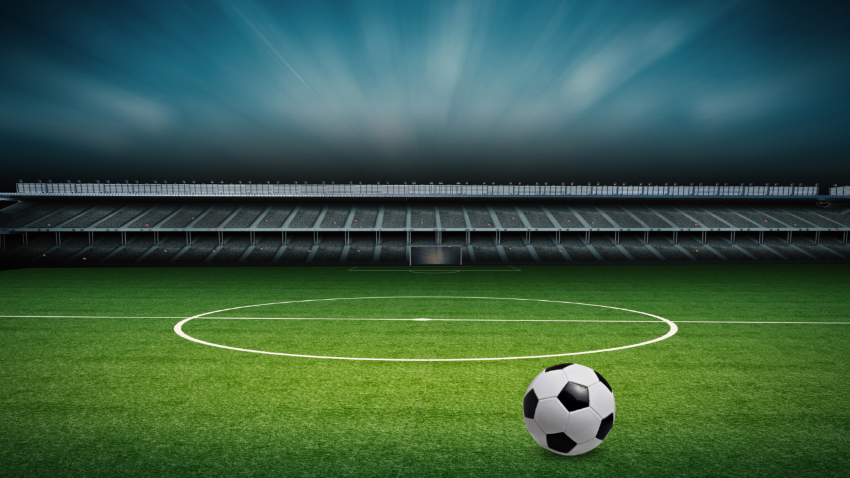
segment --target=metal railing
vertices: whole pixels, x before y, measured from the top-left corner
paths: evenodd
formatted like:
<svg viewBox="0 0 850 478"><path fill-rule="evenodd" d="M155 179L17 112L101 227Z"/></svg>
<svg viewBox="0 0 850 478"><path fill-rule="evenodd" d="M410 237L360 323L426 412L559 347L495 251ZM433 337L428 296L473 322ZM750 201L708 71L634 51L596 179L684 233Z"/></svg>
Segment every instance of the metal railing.
<svg viewBox="0 0 850 478"><path fill-rule="evenodd" d="M377 197L468 198L529 197L552 198L809 198L818 196L818 187L813 186L592 186L540 185L455 185L325 184L138 184L76 183L17 183L15 196L170 197L347 197L354 198ZM850 196L850 186L830 188L830 196Z"/></svg>

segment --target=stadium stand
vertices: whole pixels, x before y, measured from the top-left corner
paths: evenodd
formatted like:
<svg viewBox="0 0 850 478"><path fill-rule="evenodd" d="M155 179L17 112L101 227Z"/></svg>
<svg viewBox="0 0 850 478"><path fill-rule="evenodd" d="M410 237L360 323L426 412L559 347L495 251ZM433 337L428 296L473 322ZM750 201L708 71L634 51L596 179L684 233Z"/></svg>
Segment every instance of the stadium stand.
<svg viewBox="0 0 850 478"><path fill-rule="evenodd" d="M531 235L531 244L539 258L542 261L562 262L566 260L562 252L563 248L555 244L551 233L539 232L533 232Z"/></svg>
<svg viewBox="0 0 850 478"><path fill-rule="evenodd" d="M461 244L465 263L476 262L695 261L849 261L850 249L846 244L850 214L841 214L849 205L808 201L728 200L604 200L567 202L495 199L491 202L425 199L380 201L366 198L361 202L317 199L298 203L295 199L268 201L248 199L213 202L209 199L161 202L153 199L115 201L82 197L61 203L44 199L20 200L0 210L7 225L0 227L3 238L0 260L5 264L79 264L85 255L87 264L235 263L302 262L405 262L411 245ZM643 243L648 232L650 244Z"/></svg>
<svg viewBox="0 0 850 478"><path fill-rule="evenodd" d="M290 224L291 227L304 228L309 228L313 227L324 206L318 203L303 203Z"/></svg>
<svg viewBox="0 0 850 478"><path fill-rule="evenodd" d="M121 207L119 205L111 204L102 204L94 207L90 210L68 221L62 225L63 227L74 228L83 228L88 227L116 211Z"/></svg>
<svg viewBox="0 0 850 478"><path fill-rule="evenodd" d="M534 260L528 248L524 243L525 233L510 232L510 233L501 233L501 244L506 256L509 261L532 261Z"/></svg>
<svg viewBox="0 0 850 478"><path fill-rule="evenodd" d="M262 228L280 228L284 223L293 210L294 206L290 204L272 204L268 211L258 223L257 227Z"/></svg>
<svg viewBox="0 0 850 478"><path fill-rule="evenodd" d="M624 210L630 212L636 216L641 224L653 228L666 228L671 227L671 224L666 221L647 206L642 204L633 204L629 203L622 206Z"/></svg>
<svg viewBox="0 0 850 478"><path fill-rule="evenodd" d="M381 227L386 228L402 228L406 227L406 223L407 211L406 207L397 205L385 205Z"/></svg>
<svg viewBox="0 0 850 478"><path fill-rule="evenodd" d="M613 242L613 237L606 233L604 234L596 234L591 244L602 257L604 261L623 261L630 260Z"/></svg>
<svg viewBox="0 0 850 478"><path fill-rule="evenodd" d="M832 222L832 226L838 225L840 227L850 226L850 215L842 214L835 210L826 209L814 206L798 206L798 210L805 211L807 217L820 217ZM828 225L825 227L832 227Z"/></svg>
<svg viewBox="0 0 850 478"><path fill-rule="evenodd" d="M90 249L86 250L84 254L76 258L72 257L69 261L76 263L83 263L87 265L93 265L98 263L111 253L117 250L121 245L121 238L116 235L104 235L106 236L96 241Z"/></svg>
<svg viewBox="0 0 850 478"><path fill-rule="evenodd" d="M520 208L520 209L524 214L529 223L532 228L549 228L556 227L543 211L540 206L534 205L526 205Z"/></svg>
<svg viewBox="0 0 850 478"><path fill-rule="evenodd" d="M569 256L574 261L596 261L598 260L577 234L563 234L561 237L562 246Z"/></svg>
<svg viewBox="0 0 850 478"><path fill-rule="evenodd" d="M245 252L251 244L249 238L243 234L230 234L227 243L220 247L212 258L210 262L236 262Z"/></svg>
<svg viewBox="0 0 850 478"><path fill-rule="evenodd" d="M134 234L128 234L128 241L126 245L115 250L113 255L110 255L104 258L104 261L108 263L128 263L133 262L153 246L151 235L149 233L145 234L138 233Z"/></svg>
<svg viewBox="0 0 850 478"><path fill-rule="evenodd" d="M493 217L487 207L477 204L473 204L466 206L466 212L472 227L477 228L491 228L495 227Z"/></svg>
<svg viewBox="0 0 850 478"><path fill-rule="evenodd" d="M404 261L406 257L407 245L403 234L394 234L388 233L383 235L381 247L380 261Z"/></svg>
<svg viewBox="0 0 850 478"><path fill-rule="evenodd" d="M178 257L176 258L176 262L198 263L203 261L214 251L219 247L218 238L214 233L193 233L193 242L189 248Z"/></svg>
<svg viewBox="0 0 850 478"><path fill-rule="evenodd" d="M378 206L371 204L366 205L358 205L352 222L351 227L356 228L370 228L375 227L376 221L378 214Z"/></svg>
<svg viewBox="0 0 850 478"><path fill-rule="evenodd" d="M344 235L341 233L323 233L322 237L315 256L313 260L319 262L339 261L345 244Z"/></svg>
<svg viewBox="0 0 850 478"><path fill-rule="evenodd" d="M521 218L518 211L512 206L500 205L494 205L492 208L495 213L502 228L526 228L526 227Z"/></svg>
<svg viewBox="0 0 850 478"><path fill-rule="evenodd" d="M53 213L54 213L63 207L63 205L58 203L47 203L43 204L37 204L18 214L12 216L8 223L8 227L23 227Z"/></svg>
<svg viewBox="0 0 850 478"><path fill-rule="evenodd" d="M665 204L654 204L649 208L652 210L658 215L677 227L681 227L685 228L698 226L699 223L687 217L671 205Z"/></svg>
<svg viewBox="0 0 850 478"><path fill-rule="evenodd" d="M237 205L227 204L222 205L217 205L205 213L192 224L191 227L196 228L207 228L220 227L223 221L229 217L237 208Z"/></svg>
<svg viewBox="0 0 850 478"><path fill-rule="evenodd" d="M686 255L681 247L673 244L669 233L656 233L651 236L650 246L657 251L668 261L693 261L695 259Z"/></svg>
<svg viewBox="0 0 850 478"><path fill-rule="evenodd" d="M95 224L94 227L101 228L116 228L121 227L128 223L150 208L150 205L142 203L143 204L130 204L123 207L114 214L108 217L100 222Z"/></svg>
<svg viewBox="0 0 850 478"><path fill-rule="evenodd" d="M411 207L411 225L414 227L427 227L432 228L436 227L435 211L433 205L427 204L429 205L417 205Z"/></svg>
<svg viewBox="0 0 850 478"><path fill-rule="evenodd" d="M140 228L147 227L154 227L180 208L180 204L159 204L161 205L156 205L135 220L128 224L128 227ZM166 226L169 227L182 227L180 226Z"/></svg>
<svg viewBox="0 0 850 478"><path fill-rule="evenodd" d="M240 205L241 209L231 219L222 224L223 227L229 228L246 228L251 226L265 209L265 205L250 204Z"/></svg>
<svg viewBox="0 0 850 478"><path fill-rule="evenodd" d="M720 204L705 204L702 209L734 227L747 228L757 227L757 225L733 211L734 205L730 205L730 208Z"/></svg>
<svg viewBox="0 0 850 478"><path fill-rule="evenodd" d="M723 228L730 227L730 225L705 210L697 204L690 204L687 203L674 206L681 212L689 217L694 219L695 223L712 228Z"/></svg>
<svg viewBox="0 0 850 478"><path fill-rule="evenodd" d="M291 237L278 262L304 262L313 250L313 236L309 233L292 233Z"/></svg>
<svg viewBox="0 0 850 478"><path fill-rule="evenodd" d="M555 204L548 204L541 207L542 210L548 210L558 223L561 228L581 228L585 227L575 214L565 205Z"/></svg>
<svg viewBox="0 0 850 478"><path fill-rule="evenodd" d="M501 258L494 242L493 234L485 233L472 233L472 244L475 261L480 262L492 262L501 261Z"/></svg>
<svg viewBox="0 0 850 478"><path fill-rule="evenodd" d="M344 228L346 221L351 209L351 205L338 205L334 204L334 205L329 206L321 223L321 227L326 228Z"/></svg>
<svg viewBox="0 0 850 478"><path fill-rule="evenodd" d="M369 234L358 234L352 236L350 247L346 260L352 262L361 262L372 261L374 253L375 241L374 236Z"/></svg>
<svg viewBox="0 0 850 478"><path fill-rule="evenodd" d="M250 263L252 262L263 263L271 262L282 246L281 234L277 233L259 233L257 236L257 241L253 249L249 255L244 261Z"/></svg>
<svg viewBox="0 0 850 478"><path fill-rule="evenodd" d="M637 261L657 261L661 259L648 248L653 246L651 241L649 247L643 244L643 240L638 238L636 234L624 232L620 233L621 246Z"/></svg>
<svg viewBox="0 0 850 478"><path fill-rule="evenodd" d="M458 205L439 205L438 207L440 216L441 226L443 228L467 228L462 208Z"/></svg>
<svg viewBox="0 0 850 478"><path fill-rule="evenodd" d="M577 215L584 219L590 228L602 228L615 227L595 208L589 204L582 203L572 206Z"/></svg>
<svg viewBox="0 0 850 478"><path fill-rule="evenodd" d="M63 223L73 218L94 207L94 204L88 203L78 203L76 204L70 204L63 208L62 208L55 212L35 221L29 225L29 227L44 228L58 227Z"/></svg>
<svg viewBox="0 0 850 478"><path fill-rule="evenodd" d="M160 263L168 262L186 246L185 238L177 234L163 234L160 238L160 244L152 252L141 258L141 262L151 263L162 262Z"/></svg>

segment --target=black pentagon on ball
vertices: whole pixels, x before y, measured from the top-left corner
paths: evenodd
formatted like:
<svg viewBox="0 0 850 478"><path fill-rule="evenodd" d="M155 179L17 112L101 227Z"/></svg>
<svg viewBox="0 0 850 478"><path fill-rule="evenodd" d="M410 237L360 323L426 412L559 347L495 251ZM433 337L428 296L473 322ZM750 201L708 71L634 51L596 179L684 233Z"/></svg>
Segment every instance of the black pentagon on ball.
<svg viewBox="0 0 850 478"><path fill-rule="evenodd" d="M594 371L600 382L601 382L610 390L608 391L612 391L612 389L610 385L598 372Z"/></svg>
<svg viewBox="0 0 850 478"><path fill-rule="evenodd" d="M553 450L563 453L568 453L576 446L576 442L571 439L565 433L556 433L546 435L547 441L547 446Z"/></svg>
<svg viewBox="0 0 850 478"><path fill-rule="evenodd" d="M596 438L600 440L604 440L612 429L614 420L614 415L613 413L608 416L602 420L599 429L597 433Z"/></svg>
<svg viewBox="0 0 850 478"><path fill-rule="evenodd" d="M533 419L535 414L536 409L539 401L534 390L530 390L525 396L523 400L523 409L524 417L531 419Z"/></svg>
<svg viewBox="0 0 850 478"><path fill-rule="evenodd" d="M576 383L570 382L562 389L557 398L564 406L570 412L589 407L589 395L587 387Z"/></svg>
<svg viewBox="0 0 850 478"><path fill-rule="evenodd" d="M545 369L545 372L548 372L556 370L560 370L565 368L571 365L573 365L573 363L564 363L566 364L561 364L552 366Z"/></svg>

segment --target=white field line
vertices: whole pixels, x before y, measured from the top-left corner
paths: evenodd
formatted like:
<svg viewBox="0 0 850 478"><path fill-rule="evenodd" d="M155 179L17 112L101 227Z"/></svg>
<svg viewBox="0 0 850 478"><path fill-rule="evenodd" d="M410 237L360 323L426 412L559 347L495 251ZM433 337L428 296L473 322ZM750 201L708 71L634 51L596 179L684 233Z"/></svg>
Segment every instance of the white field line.
<svg viewBox="0 0 850 478"><path fill-rule="evenodd" d="M343 321L347 320L356 321L447 321L470 322L565 322L588 323L659 323L655 320L597 320L565 319L443 319L417 318L408 319L396 318L315 318L287 317L214 317L204 316L197 319L213 320L217 319L226 320L338 320ZM780 324L837 325L850 325L850 321L846 322L802 322L780 321L708 321L670 320L675 323L714 324ZM182 316L59 316L25 315L0 315L0 318L71 318L96 319L186 319Z"/></svg>
<svg viewBox="0 0 850 478"><path fill-rule="evenodd" d="M537 299L459 296L377 296L375 297L357 297L301 300L270 303L234 307L212 311L196 315L185 319L174 325L174 333L186 339L204 345L235 351L280 356L320 359L363 361L409 362L451 362L512 360L546 358L599 353L623 350L652 344L669 338L676 334L679 326L665 318L649 313L628 309L602 305L573 302ZM389 358L326 356L275 352L234 347L205 341L191 336L184 332L182 328L189 321L218 313L234 310L284 304L355 300L374 300L377 299L444 299L503 300L527 302L537 302L579 305L609 309L620 310L654 318L668 325L669 329L664 335L644 342L611 348L577 352L528 356L460 358Z"/></svg>

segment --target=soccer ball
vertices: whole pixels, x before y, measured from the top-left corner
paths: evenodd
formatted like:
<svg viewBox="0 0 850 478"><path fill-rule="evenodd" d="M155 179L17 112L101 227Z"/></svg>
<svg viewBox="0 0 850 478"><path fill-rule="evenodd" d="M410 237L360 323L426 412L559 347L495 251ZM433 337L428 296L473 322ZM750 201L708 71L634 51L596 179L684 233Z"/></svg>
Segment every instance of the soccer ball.
<svg viewBox="0 0 850 478"><path fill-rule="evenodd" d="M610 385L599 373L585 366L567 363L549 367L536 376L527 389L523 401L523 411L526 428L539 445L555 453L572 456L583 454L595 448L605 439L613 427L615 412L615 401Z"/></svg>

